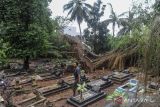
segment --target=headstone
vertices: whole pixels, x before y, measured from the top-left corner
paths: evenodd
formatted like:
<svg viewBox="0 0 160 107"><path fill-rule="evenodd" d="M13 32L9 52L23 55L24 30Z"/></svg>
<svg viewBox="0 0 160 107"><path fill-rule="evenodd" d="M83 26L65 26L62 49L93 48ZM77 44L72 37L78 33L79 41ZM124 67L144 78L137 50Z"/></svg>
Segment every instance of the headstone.
<svg viewBox="0 0 160 107"><path fill-rule="evenodd" d="M37 99L41 99L42 95L41 93L36 90L33 90L33 92L36 96Z"/></svg>
<svg viewBox="0 0 160 107"><path fill-rule="evenodd" d="M76 96L70 98L66 101L73 105L77 107L86 107L87 105L99 100L102 98L104 98L106 94L103 92L98 92L98 93L94 91L87 90L87 91L82 93L83 100L82 98L81 100L81 95L80 94Z"/></svg>
<svg viewBox="0 0 160 107"><path fill-rule="evenodd" d="M151 82L149 86L149 88L156 89L158 89L158 84L154 83L156 82Z"/></svg>
<svg viewBox="0 0 160 107"><path fill-rule="evenodd" d="M0 94L0 107L5 107L4 102L4 100L2 96Z"/></svg>

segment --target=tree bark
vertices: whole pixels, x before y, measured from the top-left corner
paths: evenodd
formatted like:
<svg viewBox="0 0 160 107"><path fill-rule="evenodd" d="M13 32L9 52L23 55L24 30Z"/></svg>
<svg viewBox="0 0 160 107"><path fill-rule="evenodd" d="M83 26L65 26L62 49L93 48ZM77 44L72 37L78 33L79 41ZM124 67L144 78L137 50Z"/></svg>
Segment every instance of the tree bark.
<svg viewBox="0 0 160 107"><path fill-rule="evenodd" d="M112 27L113 33L113 37L115 37L115 26L114 22Z"/></svg>
<svg viewBox="0 0 160 107"><path fill-rule="evenodd" d="M80 27L80 22L78 22L79 29L80 33L80 37L82 41L83 40L82 36L81 25Z"/></svg>
<svg viewBox="0 0 160 107"><path fill-rule="evenodd" d="M23 69L28 70L29 68L29 56L25 56L27 57L24 59Z"/></svg>

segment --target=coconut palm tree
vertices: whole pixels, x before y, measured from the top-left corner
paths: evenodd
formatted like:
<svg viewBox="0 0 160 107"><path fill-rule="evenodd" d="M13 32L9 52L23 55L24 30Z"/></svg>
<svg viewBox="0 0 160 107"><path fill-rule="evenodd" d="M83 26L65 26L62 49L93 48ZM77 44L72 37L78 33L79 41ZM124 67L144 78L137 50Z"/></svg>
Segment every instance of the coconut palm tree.
<svg viewBox="0 0 160 107"><path fill-rule="evenodd" d="M127 12L128 16L129 17L124 18L120 18L119 21L122 27L118 33L118 35L123 35L128 33L131 32L132 29L134 28L137 21L136 17L135 19L134 17L135 13L130 11L122 13L125 15Z"/></svg>
<svg viewBox="0 0 160 107"><path fill-rule="evenodd" d="M111 8L111 15L108 17L111 19L107 19L106 22L112 23L113 36L115 36L115 28L116 24L117 24L119 28L120 23L119 20L119 16L120 18L123 14L117 16L114 10L113 11L113 7L111 3L108 3L108 4Z"/></svg>
<svg viewBox="0 0 160 107"><path fill-rule="evenodd" d="M68 13L67 17L70 16L70 20L73 21L75 21L76 20L78 24L81 38L82 40L81 22L82 24L83 20L86 20L89 16L89 11L90 13L89 9L93 7L85 2L87 1L85 0L72 0L70 1L66 4L65 4L63 8L65 10L63 11L68 11Z"/></svg>
<svg viewBox="0 0 160 107"><path fill-rule="evenodd" d="M147 25L149 24L149 20L152 18L148 13L143 10L140 10L139 13L136 13L136 11L132 9L133 10L129 10L128 12L121 13L124 15L128 14L127 17L123 18L119 18L120 25L122 26L122 27L118 33L118 35L124 35L128 33L130 33L131 36L132 31L135 29L139 30L140 31L141 31L141 27L145 26L143 25Z"/></svg>
<svg viewBox="0 0 160 107"><path fill-rule="evenodd" d="M119 15L118 17L113 9L113 7L111 3L108 3L108 4L111 8L111 15L108 17L111 18L106 20L110 23L112 23L112 26L113 36L115 36L115 29L117 23L118 27L120 25L119 22L119 18L118 20Z"/></svg>

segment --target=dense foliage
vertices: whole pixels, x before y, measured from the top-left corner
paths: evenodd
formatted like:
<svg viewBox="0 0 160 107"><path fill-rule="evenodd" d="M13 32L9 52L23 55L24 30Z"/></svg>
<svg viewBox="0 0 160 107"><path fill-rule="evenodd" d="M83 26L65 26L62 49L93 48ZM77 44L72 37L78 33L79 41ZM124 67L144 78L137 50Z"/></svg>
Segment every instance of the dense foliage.
<svg viewBox="0 0 160 107"><path fill-rule="evenodd" d="M1 40L0 38L0 66L3 66L5 63L7 58L6 53L6 52L8 49L8 44L3 42L2 38Z"/></svg>
<svg viewBox="0 0 160 107"><path fill-rule="evenodd" d="M160 62L160 53L159 55L160 51L160 27L159 29L160 23L160 15L159 17L160 13L159 15L160 11L160 1L156 0L156 1L153 7L154 7L154 21L152 22L151 31L149 34L149 40L148 40L144 49L145 53L144 54L144 61L143 59L144 63L144 70L146 74L147 75L149 74L147 73L151 73L153 75L158 76L159 79L160 73L160 67L159 62L160 64L159 60ZM147 76L145 78L146 82L147 80ZM147 82L146 83L147 85Z"/></svg>
<svg viewBox="0 0 160 107"><path fill-rule="evenodd" d="M20 58L24 59L24 68L27 69L29 68L29 59L35 57L39 57L44 56L48 57L61 58L68 55L64 55L65 51L70 51L70 46L67 41L63 39L62 35L63 33L63 29L72 21L76 20L78 23L81 36L82 36L81 26L80 26L83 21L85 21L89 27L84 30L84 35L86 44L90 45L93 51L98 54L102 54L108 51L112 51L121 52L126 50L132 47L137 47L142 57L144 49L149 39L149 33L154 19L160 12L159 6L160 2L158 0L153 6L148 4L150 2L136 4L136 3L133 4L129 11L123 13L119 15L117 15L112 4L104 5L102 1L98 0L92 5L87 4L85 0L72 0L63 7L64 11L68 11L68 14L66 18L59 16L54 19L50 18L51 13L48 6L51 0L43 0L39 1L31 0L15 0L17 1L9 0L0 0L0 42L1 46L0 54L1 64L6 57L6 56L10 58ZM109 19L103 21L101 20L104 14L107 5L111 10ZM116 26L119 26L119 32L114 31ZM112 25L112 29L108 29L110 24ZM111 30L112 34L109 34L109 30Z"/></svg>
<svg viewBox="0 0 160 107"><path fill-rule="evenodd" d="M29 62L28 62L30 58L40 54L44 52L47 48L47 38L50 33L52 30L52 26L50 22L50 17L49 17L51 14L48 8L49 2L51 2L51 0L43 0L39 1L31 0L22 0L24 1L18 0L15 1L11 0L1 0L0 3L0 23L4 24L3 25L3 29L6 31L0 34L1 37L4 41L9 43L11 47L11 48L8 53L9 56L14 57L19 57L24 59L24 68L27 69L29 68Z"/></svg>
<svg viewBox="0 0 160 107"><path fill-rule="evenodd" d="M112 50L116 50L120 49L121 50L129 48L131 46L136 46L140 45L141 47L145 45L146 41L148 41L149 36L148 35L149 31L150 31L148 27L144 27L146 28L141 29L141 31L137 30L134 30L131 35L129 34L127 34L121 37L121 36L115 38L115 37L110 36L109 38L109 42L111 49Z"/></svg>
<svg viewBox="0 0 160 107"><path fill-rule="evenodd" d="M100 21L100 20L104 14L104 12L106 5L103 5L101 0L96 0L98 1L94 3L92 8L90 12L90 16L87 20L88 28L84 30L84 36L88 45L90 45L95 53L102 53L108 50L108 48L106 44L107 40L107 35L109 30L107 28L107 24Z"/></svg>
<svg viewBox="0 0 160 107"><path fill-rule="evenodd" d="M56 32L55 32L51 35L49 37L49 45L50 43L48 50L46 54L47 54L47 57L58 58L68 58L67 54L65 52L71 51L70 50L70 44L65 40L64 40L62 36L59 35L61 35L58 31Z"/></svg>
<svg viewBox="0 0 160 107"><path fill-rule="evenodd" d="M160 1L158 0L156 0L156 4L155 2L154 7L155 15L160 15Z"/></svg>

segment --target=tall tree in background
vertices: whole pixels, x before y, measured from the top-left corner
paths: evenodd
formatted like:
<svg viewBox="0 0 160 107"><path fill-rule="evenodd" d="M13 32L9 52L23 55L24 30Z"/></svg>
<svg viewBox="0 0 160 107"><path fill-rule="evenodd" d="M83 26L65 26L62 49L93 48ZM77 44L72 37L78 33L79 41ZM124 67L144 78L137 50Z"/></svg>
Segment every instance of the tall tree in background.
<svg viewBox="0 0 160 107"><path fill-rule="evenodd" d="M125 15L127 12L128 14L129 15L125 18L120 18L119 21L120 19L120 23L122 27L118 33L118 35L124 35L130 32L131 32L132 29L134 29L134 24L136 23L136 19L134 17L135 13L131 11L126 12L122 13Z"/></svg>
<svg viewBox="0 0 160 107"><path fill-rule="evenodd" d="M158 0L156 0L155 4L154 5L154 11L156 15L160 15L160 1Z"/></svg>
<svg viewBox="0 0 160 107"><path fill-rule="evenodd" d="M112 4L108 3L109 6L110 4L111 10L111 15L109 17L111 18L106 20L110 23L112 23L112 27L113 37L115 36L115 28L117 23L118 27L120 25L119 18L119 17L123 15L124 14L120 15L117 16L114 10L113 9Z"/></svg>
<svg viewBox="0 0 160 107"><path fill-rule="evenodd" d="M150 4L147 2L138 3L138 5L135 1L135 4L134 2L131 8L132 9L127 12L122 13L121 15L123 15L126 17L120 18L119 19L120 24L122 27L118 33L118 35L127 35L125 34L130 33L131 36L132 31L136 30L135 29L139 31L142 31L142 28L145 26L149 26L151 22L153 19L153 12L151 8L152 6L150 2Z"/></svg>
<svg viewBox="0 0 160 107"><path fill-rule="evenodd" d="M89 16L89 9L92 8L89 4L86 3L86 0L73 0L69 1L69 3L65 4L63 8L65 10L63 11L68 11L68 13L67 18L70 14L70 20L72 21L76 20L79 26L79 29L81 38L82 40L81 22L82 24L83 20L86 20Z"/></svg>
<svg viewBox="0 0 160 107"><path fill-rule="evenodd" d="M29 60L30 58L42 53L47 49L47 38L50 33L51 33L52 29L52 25L50 21L50 17L51 13L48 8L48 6L51 1L52 0L1 0L0 3L0 23L4 25L3 26L6 31L6 32L0 35L0 37L10 44L11 48L9 52L7 53L12 57L19 57L24 59L24 69L29 69Z"/></svg>
<svg viewBox="0 0 160 107"><path fill-rule="evenodd" d="M153 11L152 7L153 3L141 2L143 3L136 4L138 3L133 3L132 10L133 13L134 11L135 17L134 18L136 19L136 23L137 25L135 26L139 27L139 29L144 26L149 26L151 23L153 19Z"/></svg>
<svg viewBox="0 0 160 107"><path fill-rule="evenodd" d="M100 0L96 0L98 1L94 3L90 13L91 16L87 19L88 28L84 30L84 37L85 37L87 41L86 41L88 45L89 45L94 49L92 50L96 53L101 53L105 51L106 50L106 46L105 44L106 40L106 36L108 32L107 25L109 25L100 21L100 20L104 14L104 12L106 5L103 5L102 1Z"/></svg>
<svg viewBox="0 0 160 107"><path fill-rule="evenodd" d="M103 5L101 0L96 0L98 1L94 3L93 7L90 12L91 17L90 18L89 17L87 21L88 27L89 27L93 29L94 33L96 33L98 26L100 22L100 18L104 15L104 12L106 5Z"/></svg>

